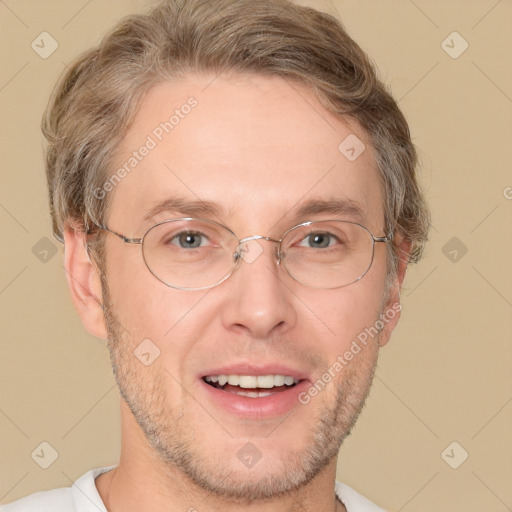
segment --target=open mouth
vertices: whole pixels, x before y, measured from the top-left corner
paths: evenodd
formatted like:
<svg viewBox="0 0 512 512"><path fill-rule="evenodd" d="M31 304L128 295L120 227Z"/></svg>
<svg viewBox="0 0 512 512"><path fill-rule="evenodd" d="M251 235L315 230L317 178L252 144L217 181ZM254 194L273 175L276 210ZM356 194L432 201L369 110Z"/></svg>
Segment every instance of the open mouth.
<svg viewBox="0 0 512 512"><path fill-rule="evenodd" d="M291 376L281 375L211 375L203 377L203 381L214 388L237 395L252 398L260 398L270 396L290 389L296 386L300 381Z"/></svg>

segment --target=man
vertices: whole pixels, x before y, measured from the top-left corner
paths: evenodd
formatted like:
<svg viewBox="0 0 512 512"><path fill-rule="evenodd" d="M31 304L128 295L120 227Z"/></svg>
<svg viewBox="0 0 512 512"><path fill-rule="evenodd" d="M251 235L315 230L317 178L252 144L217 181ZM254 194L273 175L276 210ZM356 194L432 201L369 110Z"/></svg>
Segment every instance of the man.
<svg viewBox="0 0 512 512"><path fill-rule="evenodd" d="M380 347L386 344L400 316L399 292L408 263L419 261L428 231L428 211L415 174L416 155L404 117L377 77L365 54L331 16L281 0L168 0L149 13L123 19L99 45L74 61L57 87L42 124L48 142L47 171L54 232L64 243L66 272L73 301L88 332L108 341L114 373L121 394L122 448L118 466L88 471L73 487L37 493L2 508L2 512L51 510L74 511L331 511L366 512L383 510L346 485L335 482L337 451L354 424L369 391Z"/></svg>

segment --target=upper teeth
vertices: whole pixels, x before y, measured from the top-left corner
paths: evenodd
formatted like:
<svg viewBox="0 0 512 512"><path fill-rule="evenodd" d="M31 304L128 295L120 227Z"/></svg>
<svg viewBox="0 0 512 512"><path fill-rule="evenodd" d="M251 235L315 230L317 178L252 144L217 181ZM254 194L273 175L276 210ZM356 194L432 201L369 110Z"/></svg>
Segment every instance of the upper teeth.
<svg viewBox="0 0 512 512"><path fill-rule="evenodd" d="M276 386L281 386L285 385L290 386L299 382L298 380L290 376L278 375L263 375L259 376L237 375L213 375L211 376L206 376L205 380L208 382L217 383L221 386L223 386L227 383L231 385L238 386L242 388L272 388Z"/></svg>

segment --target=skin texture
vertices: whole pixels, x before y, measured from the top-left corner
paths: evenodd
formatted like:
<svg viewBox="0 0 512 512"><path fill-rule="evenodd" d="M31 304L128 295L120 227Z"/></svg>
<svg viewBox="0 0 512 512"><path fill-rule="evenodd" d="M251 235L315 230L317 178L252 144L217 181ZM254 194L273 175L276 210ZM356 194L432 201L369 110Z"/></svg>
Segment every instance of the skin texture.
<svg viewBox="0 0 512 512"><path fill-rule="evenodd" d="M119 467L95 480L109 511L232 511L345 510L334 497L337 450L358 416L369 390L380 347L386 343L399 318L399 311L308 405L296 405L286 416L250 418L216 407L198 376L228 363L285 364L316 382L350 346L352 341L398 301L398 293L407 265L402 259L393 293L385 298L386 244L376 244L373 265L360 281L339 289L321 290L306 287L291 279L276 263L271 242L260 242L263 252L253 263L243 262L229 279L211 290L183 291L165 286L146 269L139 246L127 244L107 233L105 270L103 278L87 257L81 233L69 227L65 233L66 268L73 300L89 333L108 340L115 375L121 392L122 446ZM366 215L364 225L376 236L384 236L382 197L374 156L366 136L356 122L335 118L319 104L312 92L296 84L276 78L232 74L215 78L191 75L174 83L160 83L147 94L115 158L120 166L172 112L193 96L199 103L112 191L108 227L129 237L140 237L153 223L182 216L179 212L160 213L150 222L142 218L157 202L176 196L192 201L203 200L217 202L221 209L212 219L231 228L240 238L257 234L278 238L292 225L325 217L352 220L347 216L319 214L299 219L293 212L310 198L334 199L348 198L358 202ZM366 144L366 150L352 163L338 149L340 142L352 133ZM144 366L133 354L143 339L150 339L161 353L150 366ZM262 458L250 469L241 463L236 453L249 442L256 447ZM396 239L406 257L408 245Z"/></svg>

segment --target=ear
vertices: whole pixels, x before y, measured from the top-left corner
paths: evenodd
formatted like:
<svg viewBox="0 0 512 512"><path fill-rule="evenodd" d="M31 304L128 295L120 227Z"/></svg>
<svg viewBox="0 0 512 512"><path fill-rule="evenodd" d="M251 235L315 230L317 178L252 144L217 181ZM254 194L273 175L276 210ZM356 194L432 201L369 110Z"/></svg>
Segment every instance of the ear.
<svg viewBox="0 0 512 512"><path fill-rule="evenodd" d="M389 340L393 331L398 323L401 315L402 305L400 301L400 292L405 276L411 248L411 243L400 237L398 243L395 243L396 250L399 257L397 273L395 280L383 308L382 319L384 326L380 334L379 344L382 348Z"/></svg>
<svg viewBox="0 0 512 512"><path fill-rule="evenodd" d="M107 333L101 300L102 292L101 282L97 268L90 260L85 243L85 235L82 230L67 227L64 232L64 262L67 280L73 302L83 324L89 333L101 339L107 339Z"/></svg>

